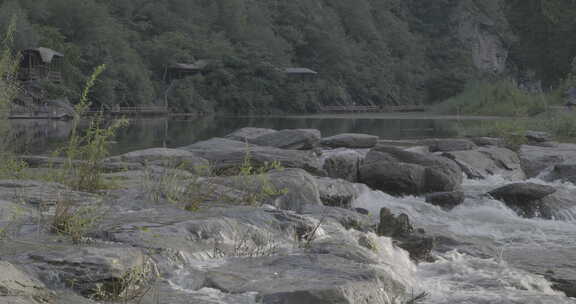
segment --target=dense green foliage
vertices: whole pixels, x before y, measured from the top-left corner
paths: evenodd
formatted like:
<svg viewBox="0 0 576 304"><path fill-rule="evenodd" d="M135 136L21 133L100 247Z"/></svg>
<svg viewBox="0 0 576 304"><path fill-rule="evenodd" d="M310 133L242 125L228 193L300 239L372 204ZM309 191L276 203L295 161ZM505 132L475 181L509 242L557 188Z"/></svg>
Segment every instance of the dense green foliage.
<svg viewBox="0 0 576 304"><path fill-rule="evenodd" d="M18 16L16 47L21 48L44 46L65 53L65 85L48 86L52 95L66 95L77 101L84 82L96 65L106 64L108 69L94 89L92 99L100 104L126 106L167 103L174 111L291 112L315 111L320 105L343 104L387 105L432 103L461 93L467 82L483 78L487 73L473 61L472 54L483 32L497 36L511 52L509 59L516 74L532 71L549 86L567 77L576 47L576 40L569 35L576 25L576 5L570 0L436 0L432 1L408 0L140 0L0 0L0 30L5 29L12 14ZM165 82L166 66L178 62L191 63L201 59L212 60L205 72L169 86ZM281 71L285 67L307 67L320 73L314 81L288 77Z"/></svg>

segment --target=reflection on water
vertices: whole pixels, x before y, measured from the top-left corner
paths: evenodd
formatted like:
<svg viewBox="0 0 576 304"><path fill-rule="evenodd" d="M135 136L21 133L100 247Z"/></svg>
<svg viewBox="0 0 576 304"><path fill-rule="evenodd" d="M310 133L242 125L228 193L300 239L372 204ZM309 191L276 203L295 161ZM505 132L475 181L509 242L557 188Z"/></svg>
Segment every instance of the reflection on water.
<svg viewBox="0 0 576 304"><path fill-rule="evenodd" d="M223 136L239 128L246 126L279 129L302 128L310 128L319 129L324 137L341 133L366 133L380 136L381 138L396 139L457 136L460 129L480 124L481 120L462 120L430 117L424 118L416 116L412 119L405 117L400 118L392 116L374 117L363 117L359 115L349 115L343 118L314 116L298 117L206 117L187 119L163 118L131 120L130 125L119 131L115 143L111 147L112 155L135 150L153 147L168 147L172 148L188 145L197 141L219 136ZM27 120L29 121L11 121L12 127L11 143L19 152L38 153L44 153L52 150L62 144L70 133L71 122Z"/></svg>

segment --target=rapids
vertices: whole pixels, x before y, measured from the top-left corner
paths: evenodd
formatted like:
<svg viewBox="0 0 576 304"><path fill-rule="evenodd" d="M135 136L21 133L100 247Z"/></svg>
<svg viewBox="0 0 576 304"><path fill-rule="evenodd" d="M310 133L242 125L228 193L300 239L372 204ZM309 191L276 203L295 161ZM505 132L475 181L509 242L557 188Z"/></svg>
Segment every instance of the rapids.
<svg viewBox="0 0 576 304"><path fill-rule="evenodd" d="M463 187L466 197L465 203L450 211L445 211L438 207L426 203L423 197L410 196L399 198L362 186L362 193L354 203L354 207L368 209L373 216L377 216L381 207L388 207L394 214L406 213L415 227L425 229L426 233L435 237L438 245L435 254L437 261L433 263L422 263L416 266L414 291L427 291L428 297L421 303L468 303L472 304L489 303L548 303L552 304L576 303L576 299L568 298L561 292L553 290L549 281L544 278L544 273L552 271L556 276L576 278L576 210L562 210L563 220L526 219L520 217L505 205L482 194L511 182L497 176L484 180L465 180ZM539 179L531 179L529 182L551 185L560 190L574 190L576 186L569 183L547 183Z"/></svg>

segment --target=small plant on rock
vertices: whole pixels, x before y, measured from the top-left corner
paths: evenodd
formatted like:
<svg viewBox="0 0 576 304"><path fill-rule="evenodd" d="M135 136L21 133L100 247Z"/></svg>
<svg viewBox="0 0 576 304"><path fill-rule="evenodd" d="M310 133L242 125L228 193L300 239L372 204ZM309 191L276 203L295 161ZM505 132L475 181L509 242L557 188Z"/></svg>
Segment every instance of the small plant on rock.
<svg viewBox="0 0 576 304"><path fill-rule="evenodd" d="M104 212L99 204L83 206L75 206L72 201L65 199L60 199L56 204L54 217L51 223L51 231L63 235L70 237L73 243L78 244L84 241L86 236L104 216Z"/></svg>

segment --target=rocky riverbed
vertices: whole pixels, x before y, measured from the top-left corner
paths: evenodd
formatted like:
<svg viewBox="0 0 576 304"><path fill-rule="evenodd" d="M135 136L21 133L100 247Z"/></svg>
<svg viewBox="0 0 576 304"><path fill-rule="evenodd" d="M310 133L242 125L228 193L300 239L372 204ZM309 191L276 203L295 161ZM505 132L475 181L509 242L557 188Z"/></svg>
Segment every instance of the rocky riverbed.
<svg viewBox="0 0 576 304"><path fill-rule="evenodd" d="M325 138L315 129L282 130L243 128L223 138L215 138L176 149L159 148L136 151L106 159L99 165L108 188L92 194L73 190L62 184L37 180L0 180L0 303L14 304L139 303L210 304L235 303L297 304L368 303L576 303L576 164L576 145L551 142L545 134L527 133L528 144L513 152L496 138L443 139L391 141L364 134L342 134ZM27 176L46 176L57 170L64 160L37 156L21 156L29 165Z"/></svg>

